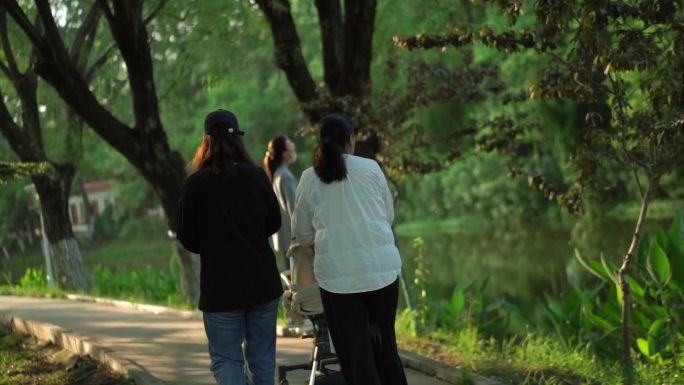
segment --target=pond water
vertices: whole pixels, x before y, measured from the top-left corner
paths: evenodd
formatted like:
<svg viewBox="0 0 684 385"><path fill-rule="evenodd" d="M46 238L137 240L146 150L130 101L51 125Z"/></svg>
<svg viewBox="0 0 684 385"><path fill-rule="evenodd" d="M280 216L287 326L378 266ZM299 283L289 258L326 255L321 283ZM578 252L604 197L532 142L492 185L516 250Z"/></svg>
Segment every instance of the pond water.
<svg viewBox="0 0 684 385"><path fill-rule="evenodd" d="M486 293L489 300L502 297L517 305L526 313L532 310L537 302L546 293L555 297L568 288L571 281L580 279L586 274L576 261L575 248L586 256L596 258L602 254L617 265L629 246L636 221L620 221L612 219L584 219L563 224L543 222L525 223L507 228L494 226L479 234L465 234L461 232L444 232L437 234L424 234L398 235L397 239L404 264L404 269L409 281L413 282L417 252L413 245L413 239L418 235L424 240L423 255L429 266L429 282L436 298L449 300L455 287L490 278ZM655 228L655 223L648 223L649 230Z"/></svg>

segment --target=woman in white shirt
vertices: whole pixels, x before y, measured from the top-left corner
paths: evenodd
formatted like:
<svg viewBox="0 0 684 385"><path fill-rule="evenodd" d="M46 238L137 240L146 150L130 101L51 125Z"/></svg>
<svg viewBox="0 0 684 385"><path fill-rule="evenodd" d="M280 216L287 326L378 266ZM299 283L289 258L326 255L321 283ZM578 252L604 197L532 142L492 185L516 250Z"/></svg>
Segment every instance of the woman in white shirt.
<svg viewBox="0 0 684 385"><path fill-rule="evenodd" d="M300 245L315 245L314 272L320 288L321 296L330 332L346 383L352 385L406 385L406 378L397 350L394 326L398 300L398 278L401 268L401 261L391 227L394 215L392 198L384 175L376 162L369 159L353 156L356 140L353 123L343 114L327 115L321 122L318 146L314 155L313 166L303 172L296 194L295 211L292 221L293 235Z"/></svg>

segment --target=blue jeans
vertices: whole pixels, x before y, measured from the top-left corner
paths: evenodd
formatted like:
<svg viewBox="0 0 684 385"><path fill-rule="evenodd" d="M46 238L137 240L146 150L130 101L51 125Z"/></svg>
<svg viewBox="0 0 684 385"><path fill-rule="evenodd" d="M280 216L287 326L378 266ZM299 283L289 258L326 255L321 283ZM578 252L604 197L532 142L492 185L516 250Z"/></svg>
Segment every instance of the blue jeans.
<svg viewBox="0 0 684 385"><path fill-rule="evenodd" d="M275 376L276 322L278 307L278 299L265 303L256 305L246 308L227 312L213 313L203 312L205 331L208 339L211 362L211 370L216 380L219 385L273 385Z"/></svg>

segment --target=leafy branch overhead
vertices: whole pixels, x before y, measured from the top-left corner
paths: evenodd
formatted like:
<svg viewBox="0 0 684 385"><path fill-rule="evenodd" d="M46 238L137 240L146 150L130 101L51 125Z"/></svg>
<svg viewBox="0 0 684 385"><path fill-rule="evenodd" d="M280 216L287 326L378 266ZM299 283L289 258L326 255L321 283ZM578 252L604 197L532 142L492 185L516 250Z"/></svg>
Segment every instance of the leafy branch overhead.
<svg viewBox="0 0 684 385"><path fill-rule="evenodd" d="M511 93L499 79L499 69L494 66L474 64L472 53L466 53L461 59L459 67L454 69L443 63L429 63L424 60L412 60L403 67L396 59L387 60L385 74L391 83L399 78L406 82L399 87L381 89L373 98L332 95L324 88L318 90L318 97L315 101L303 105L303 109L321 109L345 111L354 117L362 139L371 134L377 137L381 145L376 157L390 177L397 180L410 173L426 173L442 169L452 161L462 156L461 141L478 133L474 126L455 127L443 137L440 144L446 155L429 150L434 145L426 135L426 129L420 123L410 123L417 112L434 104L447 101L454 103L480 102L494 98L506 104L528 98L519 92ZM508 147L510 141L496 141L493 136L478 135L475 142L484 147L499 147L502 152L515 150ZM303 131L302 134L314 134L314 131Z"/></svg>
<svg viewBox="0 0 684 385"><path fill-rule="evenodd" d="M395 45L405 50L434 49L480 45L511 54L531 51L548 59L548 64L529 82L528 97L537 100L564 100L587 104L593 107L584 118L583 132L576 149L569 157L577 172L574 186L565 191L556 191L546 183L543 175L530 174L530 183L544 192L547 197L554 198L571 212L579 212L582 192L605 161L616 161L649 180L657 181L684 161L684 154L681 150L684 142L684 18L680 2L663 0L645 2L623 1L537 1L533 9L530 2L495 0L474 2L497 6L507 18L507 25L499 29L488 24L478 29L452 25L441 35L419 34L414 36L396 35L394 41ZM507 123L503 121L498 126L505 131ZM515 140L520 136L511 134L508 138Z"/></svg>

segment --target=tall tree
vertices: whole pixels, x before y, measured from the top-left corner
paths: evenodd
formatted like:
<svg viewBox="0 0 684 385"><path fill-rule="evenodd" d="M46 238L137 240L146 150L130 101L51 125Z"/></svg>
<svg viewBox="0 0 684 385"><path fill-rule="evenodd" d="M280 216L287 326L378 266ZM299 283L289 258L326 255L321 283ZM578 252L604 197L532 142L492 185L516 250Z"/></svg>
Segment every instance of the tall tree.
<svg viewBox="0 0 684 385"><path fill-rule="evenodd" d="M31 175L40 200L40 208L43 217L44 227L50 246L50 254L56 280L59 287L72 290L85 291L89 290L89 283L86 275L82 257L78 243L74 236L69 215L68 201L72 182L75 174L75 164L78 160L68 155L64 159L56 161L48 159L44 146L37 93L38 89L38 77L29 65L25 70L20 69L20 58L29 64L35 56L36 50L30 49L30 56L22 58L17 57L10 41L5 10L0 8L0 41L5 60L0 63L0 69L16 91L16 98L20 107L20 115L16 120L12 115L5 101L15 99L3 93L0 103L0 132L6 139L17 156L24 162L43 162L51 165L48 172ZM99 12L95 9L86 18L75 40L74 52L80 54L84 43L94 34Z"/></svg>
<svg viewBox="0 0 684 385"><path fill-rule="evenodd" d="M159 198L171 230L175 229L175 211L186 172L184 161L179 153L170 148L159 113L159 104L154 79L152 54L147 26L168 1L162 0L144 16L143 0L99 0L95 3L101 8L117 49L125 64L130 90L133 124L129 125L115 116L94 94L67 50L65 41L57 25L51 4L46 0L35 0L35 6L41 28L37 28L30 22L26 12L17 1L3 0L0 4L22 29L36 51L33 67L36 73L56 90L64 101L101 137L124 156L153 187ZM196 304L199 293L199 273L192 255L175 242L181 273L182 299Z"/></svg>

